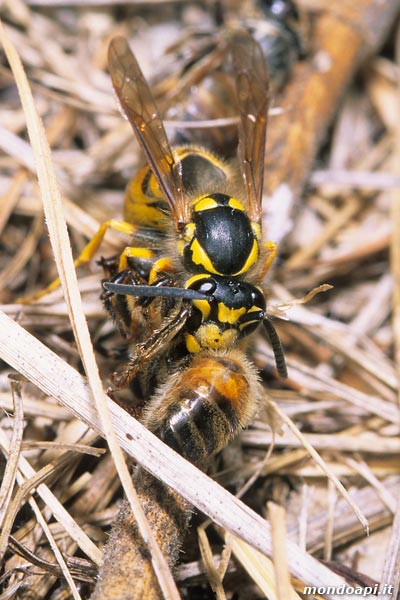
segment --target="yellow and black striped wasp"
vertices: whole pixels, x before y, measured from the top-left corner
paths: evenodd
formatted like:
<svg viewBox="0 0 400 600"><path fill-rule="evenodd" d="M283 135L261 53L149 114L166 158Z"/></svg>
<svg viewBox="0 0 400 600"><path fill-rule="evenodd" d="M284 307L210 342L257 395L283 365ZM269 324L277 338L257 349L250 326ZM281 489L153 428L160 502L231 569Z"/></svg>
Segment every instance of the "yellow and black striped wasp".
<svg viewBox="0 0 400 600"><path fill-rule="evenodd" d="M116 263L108 268L109 276L104 284L104 304L131 342L129 359L113 376L114 387L121 390L137 378L145 382L154 381L155 391L145 410L144 422L165 441L188 459L199 464L226 445L237 432L248 423L256 410L260 394L256 369L245 357L246 337L261 324L265 326L271 340L279 375L286 377L286 367L281 344L266 309L266 294L261 284L276 254L276 244L262 241L261 222L265 140L269 101L267 68L261 48L248 32L230 33L228 45L233 67L236 94L231 100L237 105L240 115L238 164L230 164L204 149L194 146L170 147L161 117L149 87L126 40L121 37L113 38L109 50L109 69L118 99L149 162L130 183L126 199L124 221L107 224L132 235L132 244L124 249ZM88 260L94 246L98 247L104 232L103 228L84 256Z"/></svg>
<svg viewBox="0 0 400 600"><path fill-rule="evenodd" d="M112 219L103 224L75 262L76 267L90 261L98 250L108 228L130 235L131 242L118 257L102 261L105 274L103 300L106 308L129 343L128 357L113 376L113 389L118 390L131 386L147 400L142 418L147 426L185 457L199 465L225 446L252 418L262 394L255 368L245 355L249 335L263 323L270 338L279 375L286 378L286 365L280 341L267 312L266 291L261 285L276 255L276 243L263 241L261 227L264 156L269 99L267 66L261 47L246 30L229 33L225 46L231 58L235 85L231 100L239 111L239 142L237 162L227 162L204 148L188 145L171 149L155 99L125 38L113 38L109 48L109 70L118 99L146 156L148 165L139 170L128 186L124 208L124 221ZM28 301L41 297L60 285L58 280Z"/></svg>

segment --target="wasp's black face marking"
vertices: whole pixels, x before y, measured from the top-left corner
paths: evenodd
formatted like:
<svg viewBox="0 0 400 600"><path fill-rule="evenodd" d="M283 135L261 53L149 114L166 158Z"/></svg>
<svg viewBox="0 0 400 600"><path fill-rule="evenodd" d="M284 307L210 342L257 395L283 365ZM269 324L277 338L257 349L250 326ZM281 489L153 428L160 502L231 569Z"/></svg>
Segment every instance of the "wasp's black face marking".
<svg viewBox="0 0 400 600"><path fill-rule="evenodd" d="M266 301L261 289L242 281L232 278L205 274L195 276L187 282L188 289L199 291L209 298L205 300L194 300L191 315L186 324L188 334L186 340L189 351L194 352L206 347L213 348L219 348L227 346L236 340L247 335L256 329L265 316Z"/></svg>

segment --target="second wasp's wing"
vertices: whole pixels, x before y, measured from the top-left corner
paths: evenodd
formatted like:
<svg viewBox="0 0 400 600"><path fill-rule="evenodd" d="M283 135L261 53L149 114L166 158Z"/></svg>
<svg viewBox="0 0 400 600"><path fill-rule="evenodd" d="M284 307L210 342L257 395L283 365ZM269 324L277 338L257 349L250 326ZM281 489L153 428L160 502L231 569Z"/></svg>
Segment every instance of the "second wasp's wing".
<svg viewBox="0 0 400 600"><path fill-rule="evenodd" d="M109 47L108 58L108 63L113 85L122 107L131 124L163 193L170 207L175 224L178 229L189 220L189 208L182 185L181 164L175 158L168 141L162 120L147 82L125 38L119 36L112 39Z"/></svg>
<svg viewBox="0 0 400 600"><path fill-rule="evenodd" d="M231 41L231 49L236 86L237 100L240 114L239 137L239 157L243 179L248 200L248 212L251 219L257 222L261 221L263 179L264 175L264 161L267 119L269 104L269 85L267 65L260 46L249 33L243 31L232 34Z"/></svg>

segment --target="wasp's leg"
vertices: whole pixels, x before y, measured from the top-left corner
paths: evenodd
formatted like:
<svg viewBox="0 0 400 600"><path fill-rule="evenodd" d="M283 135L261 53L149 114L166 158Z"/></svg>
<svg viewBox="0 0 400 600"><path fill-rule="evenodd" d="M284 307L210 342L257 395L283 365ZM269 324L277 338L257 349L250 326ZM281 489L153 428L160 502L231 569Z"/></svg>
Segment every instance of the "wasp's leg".
<svg viewBox="0 0 400 600"><path fill-rule="evenodd" d="M150 271L156 259L156 252L147 248L142 246L138 247L133 247L129 246L124 249L122 253L106 258L102 257L96 262L103 268L105 281L109 281L120 272L132 269L143 277L147 283Z"/></svg>
<svg viewBox="0 0 400 600"><path fill-rule="evenodd" d="M149 248L139 247L126 247L120 255L117 266L117 261L114 257L110 259L101 259L100 263L104 270L106 279L111 281L112 280L119 283L127 283L127 281L117 280L111 279L122 272L132 271L140 276L144 280L140 283L145 283L149 285L156 285L160 280L164 280L166 274L175 272L172 261L167 257L157 258L157 253Z"/></svg>
<svg viewBox="0 0 400 600"><path fill-rule="evenodd" d="M265 253L263 259L263 263L260 274L260 280L262 281L268 272L272 264L275 259L277 252L277 243L270 241L264 242Z"/></svg>
<svg viewBox="0 0 400 600"><path fill-rule="evenodd" d="M137 227L127 222L114 219L103 222L98 231L89 242L74 263L75 268L76 268L91 261L93 257L98 250L108 229L112 229L128 235L133 235L138 231ZM26 304L39 299L50 293L59 287L61 279L57 278L45 289L29 297L16 299L18 303Z"/></svg>
<svg viewBox="0 0 400 600"><path fill-rule="evenodd" d="M172 261L168 257L164 257L155 261L151 269L149 276L149 284L152 285L160 278L160 274L165 273L170 273L175 271Z"/></svg>
<svg viewBox="0 0 400 600"><path fill-rule="evenodd" d="M168 346L184 326L190 314L190 308L182 304L166 321L160 329L156 330L149 336L145 342L136 345L135 349L135 353L121 370L114 373L112 379L115 389L121 389L129 385L142 367L147 361L152 360Z"/></svg>
<svg viewBox="0 0 400 600"><path fill-rule="evenodd" d="M148 248L140 247L133 247L129 246L124 249L119 258L118 272L129 270L129 269L140 275L143 279L147 281L156 261L157 255L154 251Z"/></svg>

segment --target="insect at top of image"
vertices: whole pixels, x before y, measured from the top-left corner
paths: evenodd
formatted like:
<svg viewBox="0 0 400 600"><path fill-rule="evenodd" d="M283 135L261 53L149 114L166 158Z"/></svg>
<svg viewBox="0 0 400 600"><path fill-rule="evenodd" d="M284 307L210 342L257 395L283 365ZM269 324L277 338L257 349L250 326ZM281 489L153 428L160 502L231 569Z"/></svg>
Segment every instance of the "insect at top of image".
<svg viewBox="0 0 400 600"><path fill-rule="evenodd" d="M263 241L261 229L264 156L269 99L267 66L261 48L246 31L231 33L228 45L235 79L236 97L231 100L237 104L240 118L239 128L238 169L206 150L194 146L170 147L160 115L148 85L126 40L121 37L113 38L109 50L109 69L118 99L146 155L148 166L141 169L129 185L124 212L126 230L133 234L133 245L125 248L111 278L103 284L106 290L105 303L111 314L121 313L133 310L130 297L136 297L143 306L157 296L169 305L168 314L157 330L142 343L123 370L113 377L117 388L126 387L134 378L144 361L154 357L174 338L182 336L189 355L217 350L226 351L240 344L241 340L263 323L270 337L279 374L286 377L286 366L280 342L266 311L266 297L261 285L276 253L276 244Z"/></svg>
<svg viewBox="0 0 400 600"><path fill-rule="evenodd" d="M154 83L153 91L165 118L174 121L174 139L177 144L198 143L225 156L232 156L237 147L237 127L227 123L237 116L236 103L231 101L234 94L233 80L227 64L224 44L227 30L247 30L260 45L268 63L270 92L273 97L283 88L298 61L306 55L309 24L308 16L291 0L258 0L229 10L229 3L216 0L214 4L214 26L194 28L183 33L181 38L165 51L173 58L170 68L161 69ZM208 122L222 117L225 121L225 127L208 127Z"/></svg>

